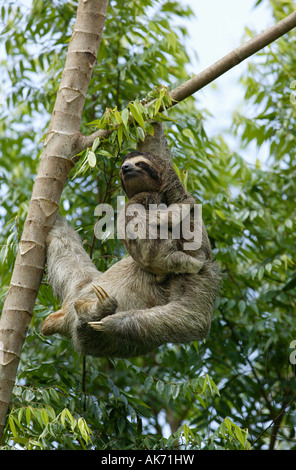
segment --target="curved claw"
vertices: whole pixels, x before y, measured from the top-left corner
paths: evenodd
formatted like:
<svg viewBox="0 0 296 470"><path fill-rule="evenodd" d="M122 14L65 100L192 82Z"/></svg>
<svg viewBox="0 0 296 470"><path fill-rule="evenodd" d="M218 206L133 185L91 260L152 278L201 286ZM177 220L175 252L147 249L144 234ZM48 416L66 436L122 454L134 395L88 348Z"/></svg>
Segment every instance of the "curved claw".
<svg viewBox="0 0 296 470"><path fill-rule="evenodd" d="M91 327L97 331L102 331L104 330L103 326L103 322L101 321L97 321L93 322L88 322L88 323Z"/></svg>
<svg viewBox="0 0 296 470"><path fill-rule="evenodd" d="M102 303L109 298L109 296L105 290L100 286L98 285L92 284L93 289L97 297L101 303Z"/></svg>

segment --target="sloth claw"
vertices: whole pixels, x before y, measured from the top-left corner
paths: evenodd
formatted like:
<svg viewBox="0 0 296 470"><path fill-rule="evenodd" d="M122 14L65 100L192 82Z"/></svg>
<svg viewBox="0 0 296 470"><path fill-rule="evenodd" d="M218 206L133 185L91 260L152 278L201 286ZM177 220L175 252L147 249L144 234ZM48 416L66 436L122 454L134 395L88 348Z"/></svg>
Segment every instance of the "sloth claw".
<svg viewBox="0 0 296 470"><path fill-rule="evenodd" d="M102 303L108 299L109 297L109 296L105 290L100 286L98 285L92 284L93 289L97 297L101 303Z"/></svg>
<svg viewBox="0 0 296 470"><path fill-rule="evenodd" d="M97 331L102 331L104 330L103 326L103 322L101 321L96 321L92 322L88 322L88 323L91 327Z"/></svg>

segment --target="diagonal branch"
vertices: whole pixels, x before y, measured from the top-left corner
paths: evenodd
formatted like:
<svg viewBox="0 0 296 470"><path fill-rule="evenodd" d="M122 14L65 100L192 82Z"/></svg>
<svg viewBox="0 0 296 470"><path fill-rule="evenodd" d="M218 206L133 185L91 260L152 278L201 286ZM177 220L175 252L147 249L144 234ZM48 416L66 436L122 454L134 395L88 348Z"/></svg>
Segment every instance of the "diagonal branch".
<svg viewBox="0 0 296 470"><path fill-rule="evenodd" d="M273 42L291 30L296 26L296 10L285 18L250 40L238 47L218 61L200 73L171 91L170 95L174 103L175 104L185 99L216 79L235 66L239 64L246 59Z"/></svg>
<svg viewBox="0 0 296 470"><path fill-rule="evenodd" d="M285 18L250 40L238 47L215 63L171 91L169 94L172 100L172 106L184 100L198 91L240 63L285 34L296 27L296 10ZM102 139L108 137L116 127L112 130L99 130L88 136L81 135L77 145L77 154L91 145L97 137Z"/></svg>

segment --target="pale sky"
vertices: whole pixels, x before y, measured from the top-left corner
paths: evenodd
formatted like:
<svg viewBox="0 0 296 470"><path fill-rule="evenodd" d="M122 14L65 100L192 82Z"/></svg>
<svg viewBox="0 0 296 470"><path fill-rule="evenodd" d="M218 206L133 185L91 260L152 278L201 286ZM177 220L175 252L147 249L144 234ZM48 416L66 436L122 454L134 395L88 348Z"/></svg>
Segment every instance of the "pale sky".
<svg viewBox="0 0 296 470"><path fill-rule="evenodd" d="M189 48L196 51L199 60L197 64L193 59L191 73L197 74L230 52L241 44L247 27L258 34L274 24L274 20L271 15L271 10L268 6L268 2L264 1L260 6L253 8L257 0L187 0L186 3L190 5L197 18L186 24L190 34ZM244 90L238 83L239 78L252 58L251 57L234 68L196 94L202 108L206 108L213 114L213 118L207 122L206 129L209 135L222 132L225 139L235 145L232 139L228 140L227 133L230 127L233 110L244 105ZM258 158L264 161L266 157L264 149L259 151L253 147L251 154L247 151L244 156L252 163Z"/></svg>
<svg viewBox="0 0 296 470"><path fill-rule="evenodd" d="M254 8L255 0L186 0L196 14L196 19L187 24L191 39L189 47L198 53L199 63L192 63L192 73L198 73L230 52L241 44L246 27L259 33L275 23L265 0L261 6ZM214 82L215 92L211 84L196 94L201 101L215 116L218 111L221 116L228 112L237 103L242 99L242 94L239 86L236 86L238 80L245 68L251 57L228 72Z"/></svg>

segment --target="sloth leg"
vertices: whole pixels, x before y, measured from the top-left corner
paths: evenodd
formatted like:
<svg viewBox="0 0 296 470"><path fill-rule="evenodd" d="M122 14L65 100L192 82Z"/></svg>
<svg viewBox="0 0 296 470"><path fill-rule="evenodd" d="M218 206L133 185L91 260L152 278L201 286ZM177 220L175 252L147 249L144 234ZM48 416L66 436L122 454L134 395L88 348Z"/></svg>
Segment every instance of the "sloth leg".
<svg viewBox="0 0 296 470"><path fill-rule="evenodd" d="M205 260L205 256L204 252L199 253L197 257L194 257L185 253L181 251L176 251L176 252L169 254L166 258L162 260L161 266L159 266L159 274L157 274L155 279L157 283L163 283L167 279L168 275L172 273L177 274L197 274L202 268L204 264Z"/></svg>
<svg viewBox="0 0 296 470"><path fill-rule="evenodd" d="M66 312L63 308L63 307L59 310L49 315L44 321L42 325L42 334L46 336L47 336L58 333L67 336L66 332L65 323Z"/></svg>

